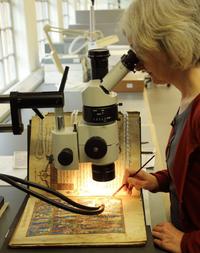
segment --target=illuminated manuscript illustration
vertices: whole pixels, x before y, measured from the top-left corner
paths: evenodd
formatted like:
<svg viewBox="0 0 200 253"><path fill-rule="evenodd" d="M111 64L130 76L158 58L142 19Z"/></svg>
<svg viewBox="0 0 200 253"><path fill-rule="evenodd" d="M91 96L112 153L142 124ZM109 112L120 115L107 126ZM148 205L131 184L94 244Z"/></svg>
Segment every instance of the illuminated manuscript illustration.
<svg viewBox="0 0 200 253"><path fill-rule="evenodd" d="M105 198L97 198L96 201L97 204L106 203L106 207L104 212L100 215L88 216L78 215L61 210L43 202L38 200L35 204L33 213L28 229L26 236L51 235L58 235L62 234L66 235L87 234L95 234L104 233L102 234L111 233L124 233L125 231L124 220L123 215L122 204L121 200L112 198L113 199ZM85 198L78 202L87 205L91 205L91 198Z"/></svg>
<svg viewBox="0 0 200 253"><path fill-rule="evenodd" d="M142 200L140 194L136 197L131 197L122 191L114 197L111 196L121 184L125 166L133 167L136 169L140 167L140 140L139 117L138 113L128 113L125 115L119 114L119 125L120 153L119 158L115 163L115 170L116 176L114 180L106 182L97 182L92 179L90 163L80 164L78 169L65 171L55 169L52 162L51 131L54 127L54 114L48 114L42 121L36 116L32 118L29 163L29 180L54 189L82 204L89 206L98 206L103 203L105 207L104 212L99 215L94 215L90 216L77 214L62 210L45 203L33 197L29 197L22 215L9 243L10 247L61 246L78 246L132 245L142 245L146 243L146 234L145 223ZM66 125L71 121L69 113L65 115Z"/></svg>

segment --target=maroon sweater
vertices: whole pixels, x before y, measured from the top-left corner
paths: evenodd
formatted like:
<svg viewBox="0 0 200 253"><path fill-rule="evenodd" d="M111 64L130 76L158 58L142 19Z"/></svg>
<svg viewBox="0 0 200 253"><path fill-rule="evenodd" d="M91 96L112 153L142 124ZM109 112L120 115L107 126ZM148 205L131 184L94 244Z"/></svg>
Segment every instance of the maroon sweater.
<svg viewBox="0 0 200 253"><path fill-rule="evenodd" d="M182 133L177 149L174 160L173 174L174 182L176 189L179 203L180 213L180 219L183 229L184 235L181 244L182 253L200 253L200 93L194 100L189 118L187 120ZM154 173L158 181L159 185L159 191L169 192L169 184L171 179L167 170L163 170L158 172Z"/></svg>

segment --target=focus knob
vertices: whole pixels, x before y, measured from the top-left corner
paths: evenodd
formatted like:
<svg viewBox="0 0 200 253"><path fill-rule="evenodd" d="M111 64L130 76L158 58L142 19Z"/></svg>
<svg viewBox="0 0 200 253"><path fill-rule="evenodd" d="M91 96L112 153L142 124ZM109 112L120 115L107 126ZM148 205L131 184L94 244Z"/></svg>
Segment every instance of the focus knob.
<svg viewBox="0 0 200 253"><path fill-rule="evenodd" d="M107 152L107 146L105 140L103 138L96 136L89 138L85 145L85 152L87 155L89 157L93 159L100 159L105 156L105 155Z"/></svg>
<svg viewBox="0 0 200 253"><path fill-rule="evenodd" d="M64 149L60 152L58 156L58 160L61 165L66 166L71 164L73 160L73 153L71 149L67 148Z"/></svg>

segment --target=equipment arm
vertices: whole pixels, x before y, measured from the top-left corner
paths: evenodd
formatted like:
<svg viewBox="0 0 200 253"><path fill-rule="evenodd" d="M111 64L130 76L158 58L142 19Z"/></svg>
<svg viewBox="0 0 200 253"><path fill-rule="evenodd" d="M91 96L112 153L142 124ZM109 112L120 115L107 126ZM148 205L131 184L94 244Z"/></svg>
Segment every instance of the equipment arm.
<svg viewBox="0 0 200 253"><path fill-rule="evenodd" d="M64 103L64 91L65 83L66 81L69 68L66 66L61 83L59 90L60 91L38 92L28 92L24 93L16 92L11 92L10 95L1 95L0 98L0 103L10 103L11 117L12 124L11 125L7 124L0 124L0 132L8 132L12 131L15 134L21 134L23 131L23 125L21 117L21 109L26 108L26 109L30 108L34 110L38 115L40 117L42 117L42 115L38 110L37 108L59 108L63 109Z"/></svg>

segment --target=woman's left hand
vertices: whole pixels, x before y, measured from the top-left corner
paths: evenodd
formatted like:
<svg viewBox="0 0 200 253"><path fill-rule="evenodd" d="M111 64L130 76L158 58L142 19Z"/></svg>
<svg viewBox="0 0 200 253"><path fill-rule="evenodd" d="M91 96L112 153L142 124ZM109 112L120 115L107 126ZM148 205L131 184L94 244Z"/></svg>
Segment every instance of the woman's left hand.
<svg viewBox="0 0 200 253"><path fill-rule="evenodd" d="M169 251L169 252L176 253L181 253L181 241L184 234L183 232L174 227L171 223L167 222L156 225L153 229L152 232L152 233L155 238L154 239L154 243L159 246L159 247Z"/></svg>

